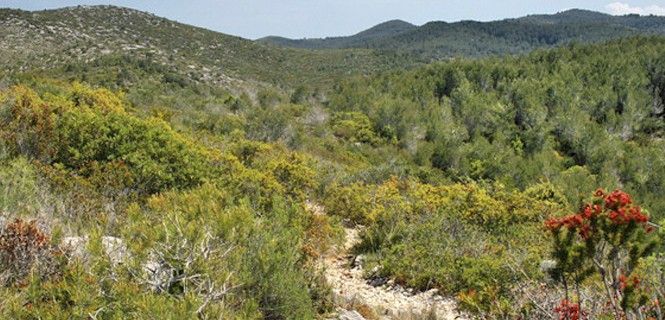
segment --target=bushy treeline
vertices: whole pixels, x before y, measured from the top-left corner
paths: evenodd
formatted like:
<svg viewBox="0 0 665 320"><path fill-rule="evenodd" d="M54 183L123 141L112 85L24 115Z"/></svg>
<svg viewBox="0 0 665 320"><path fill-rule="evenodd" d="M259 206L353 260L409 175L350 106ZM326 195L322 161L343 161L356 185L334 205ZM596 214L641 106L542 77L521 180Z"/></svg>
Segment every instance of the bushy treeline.
<svg viewBox="0 0 665 320"><path fill-rule="evenodd" d="M498 181L507 186L523 190L540 181L548 181L562 189L572 207L598 186L621 187L633 194L660 218L665 208L662 198L665 178L665 163L663 159L663 73L665 62L661 55L665 42L660 38L635 38L594 46L573 45L551 51L538 51L524 57L472 61L460 60L432 65L407 72L394 72L372 78L343 81L336 86L328 104L330 112L361 112L370 122L371 132L365 133L367 125L360 114L354 117L357 139L374 135L406 152L415 164L439 169L452 180L466 179ZM350 135L348 128L342 135Z"/></svg>

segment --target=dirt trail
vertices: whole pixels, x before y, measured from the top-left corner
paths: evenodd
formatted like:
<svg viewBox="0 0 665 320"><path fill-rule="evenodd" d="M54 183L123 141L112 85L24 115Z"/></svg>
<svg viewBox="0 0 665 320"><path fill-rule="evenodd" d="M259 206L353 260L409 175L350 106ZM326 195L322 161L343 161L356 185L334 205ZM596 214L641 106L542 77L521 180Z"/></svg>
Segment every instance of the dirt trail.
<svg viewBox="0 0 665 320"><path fill-rule="evenodd" d="M364 312L360 309L371 309L375 315L382 319L469 319L456 310L456 302L452 299L442 297L434 290L414 294L412 290L387 282L379 285L382 281L374 281L368 280L363 277L364 272L360 258L350 254L350 249L360 241L359 228L345 228L346 238L342 248L338 248L324 258L322 263L327 281L332 287L335 302L339 307L340 315L339 319L363 319L343 316L354 309ZM309 204L310 210L316 214L326 214L321 206Z"/></svg>

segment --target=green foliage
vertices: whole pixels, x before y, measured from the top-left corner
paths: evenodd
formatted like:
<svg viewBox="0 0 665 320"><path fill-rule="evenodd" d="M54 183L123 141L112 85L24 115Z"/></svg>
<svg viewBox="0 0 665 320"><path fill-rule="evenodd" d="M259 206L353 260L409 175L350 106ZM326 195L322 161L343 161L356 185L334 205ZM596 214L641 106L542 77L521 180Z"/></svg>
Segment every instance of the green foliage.
<svg viewBox="0 0 665 320"><path fill-rule="evenodd" d="M290 207L284 202L273 204L271 212L256 212L243 201L237 206L228 193L211 185L205 185L199 188L186 193L171 193L151 198L147 209L151 214L134 214L138 220L132 222L133 228L128 236L139 239L143 238L147 248L152 247L151 243L170 243L179 239L172 239L169 233L178 232L186 243L199 243L207 236L212 237L206 241L210 244L223 244L230 250L228 254L217 258L210 257L199 266L202 270L192 272L207 274L218 281L227 281L228 271L232 272L231 282L239 285L234 295L238 302L248 299L246 303L256 302L264 317L273 318L312 318L314 305L307 289L313 279L310 275L311 271L305 263L302 239L307 227L306 214L301 208ZM171 221L164 224L165 230L145 230L154 223L147 221L164 220ZM209 248L224 252L215 245ZM199 228L206 224L205 231Z"/></svg>
<svg viewBox="0 0 665 320"><path fill-rule="evenodd" d="M371 201L367 192L366 186L360 183L355 183L347 186L331 186L328 190L324 202L323 202L328 212L349 220L354 223L362 224L366 224L370 222L374 219L371 212Z"/></svg>
<svg viewBox="0 0 665 320"><path fill-rule="evenodd" d="M333 133L338 137L345 139L351 142L356 142L374 144L378 144L380 141L373 129L369 118L363 114L358 112L344 112L342 113L336 113L331 121Z"/></svg>
<svg viewBox="0 0 665 320"><path fill-rule="evenodd" d="M530 276L539 277L538 272L531 268L546 251L546 241L539 221L544 217L536 212L557 210L562 207L562 198L551 185L538 185L526 193L508 192L500 186L482 186L474 183L437 186L393 179L378 186L355 184L345 187L332 187L329 199L326 203L329 212L367 225L362 242L357 249L361 253L367 254L370 262L380 266L380 275L392 277L398 283L421 290L437 288L448 294L458 295L466 308L473 311L509 317L520 313L519 306L510 306L515 298L511 284L525 276L517 270L529 270ZM515 270L507 267L515 263L519 264Z"/></svg>
<svg viewBox="0 0 665 320"><path fill-rule="evenodd" d="M196 145L174 131L163 121L155 118L141 119L127 113L122 106L120 98L105 90L93 90L75 84L65 100L57 96L43 100L27 88L15 87L9 92L2 111L5 115L2 120L3 128L1 133L9 142L15 152L48 164L57 164L90 178L106 176L118 179L117 185L104 181L98 182L105 187L128 188L135 192L149 194L175 187L186 188L199 184L214 171L215 154Z"/></svg>
<svg viewBox="0 0 665 320"><path fill-rule="evenodd" d="M16 158L0 166L0 212L8 212L33 214L40 209L39 196L40 189L35 168L24 158Z"/></svg>
<svg viewBox="0 0 665 320"><path fill-rule="evenodd" d="M316 233L312 228L328 228L325 221L320 224L311 224L309 216L302 208L276 199L270 212L258 212L251 208L246 200L235 201L228 191L207 184L186 192L175 191L151 197L144 208L134 205L129 207L120 236L126 240L130 254L127 261L119 266L108 262L99 238L92 235L88 248L90 255L86 260L64 259L69 262L56 267L57 276L49 278L30 277L27 286L0 289L5 303L0 311L3 317L45 317L66 318L93 315L115 318L134 318L157 317L171 319L198 317L208 318L215 317L246 319L272 318L285 319L312 319L316 312L326 312L329 307L325 286L307 257L304 239L314 242L324 243L329 240L312 238ZM3 232L0 241L2 246L13 243L5 240L7 233Z"/></svg>
<svg viewBox="0 0 665 320"><path fill-rule="evenodd" d="M325 203L329 212L349 219L353 222L362 224L371 223L384 215L398 214L402 218L410 220L421 214L429 214L443 210L450 216L487 229L497 231L503 230L514 224L537 221L541 216L536 213L540 210L546 210L565 204L562 197L558 195L558 191L550 189L547 196L539 195L533 190L523 193L507 190L499 184L484 187L475 183L436 186L410 181L400 181L393 177L382 185L374 186L357 183L346 186L334 186L329 189ZM547 185L541 187L537 185L533 189L554 188Z"/></svg>
<svg viewBox="0 0 665 320"><path fill-rule="evenodd" d="M281 185L285 187L285 195L304 201L315 187L315 181L314 179L316 174L308 164L308 159L296 153L292 153L283 159L276 159L268 162L267 167L269 171Z"/></svg>
<svg viewBox="0 0 665 320"><path fill-rule="evenodd" d="M397 150L392 152L408 158L404 162L436 168L453 181L466 179L498 181L510 188L524 189L541 181L550 181L562 191L573 207L597 185L622 186L659 214L665 203L655 197L661 190L663 164L654 151L662 149L661 132L651 125L662 120L653 109L659 98L656 84L648 84L658 79L658 57L665 44L662 38L637 38L619 40L600 45L586 46L572 45L548 51L536 51L525 56L472 60L459 59L427 66L409 71L396 71L367 78L357 78L340 82L333 89L328 106L331 112L361 112L371 121L361 128L374 128L379 136L396 139ZM337 130L350 137L355 130ZM627 50L631 51L629 58L619 59Z"/></svg>

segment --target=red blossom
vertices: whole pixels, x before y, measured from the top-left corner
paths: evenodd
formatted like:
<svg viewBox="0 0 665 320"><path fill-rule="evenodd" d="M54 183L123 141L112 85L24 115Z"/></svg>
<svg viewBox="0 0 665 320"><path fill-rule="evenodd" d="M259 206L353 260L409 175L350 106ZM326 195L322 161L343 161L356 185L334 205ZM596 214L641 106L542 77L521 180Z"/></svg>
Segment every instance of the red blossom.
<svg viewBox="0 0 665 320"><path fill-rule="evenodd" d="M641 282L640 278L636 275L633 275L627 278L624 274L620 274L618 281L619 283L619 290L624 291L626 287L630 286L633 287L639 287L639 286Z"/></svg>
<svg viewBox="0 0 665 320"><path fill-rule="evenodd" d="M604 197L605 195L604 189L600 188L596 190L594 194L597 197Z"/></svg>
<svg viewBox="0 0 665 320"><path fill-rule="evenodd" d="M584 218L589 219L593 217L594 213L591 206L590 205L586 205L582 211L583 213Z"/></svg>
<svg viewBox="0 0 665 320"><path fill-rule="evenodd" d="M601 206L596 204L596 205L593 206L594 213L597 215L601 213L602 212L602 208Z"/></svg>
<svg viewBox="0 0 665 320"><path fill-rule="evenodd" d="M559 219L555 218L551 218L545 221L545 226L548 230L553 231L558 230L561 226L562 225Z"/></svg>
<svg viewBox="0 0 665 320"><path fill-rule="evenodd" d="M619 215L617 211L611 211L608 215L609 219L613 220L611 221L616 221Z"/></svg>
<svg viewBox="0 0 665 320"><path fill-rule="evenodd" d="M605 204L607 208L611 209L615 209L621 206L622 207L626 206L632 203L631 197L626 193L622 191L617 189L608 195L605 196Z"/></svg>
<svg viewBox="0 0 665 320"><path fill-rule="evenodd" d="M564 299L554 310L559 316L559 320L579 320L587 318L585 313L581 312L579 303L573 303L569 301Z"/></svg>
<svg viewBox="0 0 665 320"><path fill-rule="evenodd" d="M626 288L627 284L627 278L624 274L620 274L618 281L619 281L619 289L622 291Z"/></svg>
<svg viewBox="0 0 665 320"><path fill-rule="evenodd" d="M613 225L627 225L633 223L641 226L648 232L652 232L654 228L647 225L649 218L642 210L639 206L633 206L632 197L619 189L607 194L600 188L593 194L597 197L602 197L605 203L604 207L597 204L588 204L582 207L578 213L558 218L554 218L548 219L545 223L545 227L551 231L557 231L564 227L572 231L576 231L584 240L588 240L591 236L593 231L592 225L596 219L604 217L610 221Z"/></svg>

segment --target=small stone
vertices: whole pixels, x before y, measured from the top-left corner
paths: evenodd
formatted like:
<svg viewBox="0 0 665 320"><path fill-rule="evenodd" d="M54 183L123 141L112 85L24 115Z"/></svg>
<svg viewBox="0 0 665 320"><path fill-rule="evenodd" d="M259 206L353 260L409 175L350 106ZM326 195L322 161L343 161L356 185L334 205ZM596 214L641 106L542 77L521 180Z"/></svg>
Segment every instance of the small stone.
<svg viewBox="0 0 665 320"><path fill-rule="evenodd" d="M344 310L340 312L338 319L341 320L365 320L365 319L361 314L354 310L352 311L346 310Z"/></svg>
<svg viewBox="0 0 665 320"><path fill-rule="evenodd" d="M381 286L387 282L387 279L385 278L380 277L378 278L374 278L370 280L369 285L374 286L372 287L377 287Z"/></svg>
<svg viewBox="0 0 665 320"><path fill-rule="evenodd" d="M112 264L118 264L123 262L129 258L129 253L122 239L116 237L104 236L102 239L102 245L104 252L109 258ZM69 252L73 256L81 259L85 259L89 256L86 248L88 241L88 237L82 237L74 236L72 237L64 237L61 243L61 247Z"/></svg>
<svg viewBox="0 0 665 320"><path fill-rule="evenodd" d="M540 263L540 267L541 271L546 273L556 268L557 264L557 262L553 260L551 260L547 259L549 260L544 260Z"/></svg>
<svg viewBox="0 0 665 320"><path fill-rule="evenodd" d="M72 256L83 259L86 255L86 249L87 239L82 237L66 237L62 239L61 246L69 252Z"/></svg>
<svg viewBox="0 0 665 320"><path fill-rule="evenodd" d="M551 271L555 269L557 266L557 262L553 260L543 260L540 264L540 268L543 273L545 274L545 278L546 282L553 282L554 280L551 276Z"/></svg>
<svg viewBox="0 0 665 320"><path fill-rule="evenodd" d="M0 227L3 227L3 229L6 223L8 215L7 213L3 212L0 211Z"/></svg>
<svg viewBox="0 0 665 320"><path fill-rule="evenodd" d="M364 255L359 255L355 257L352 266L355 267L362 268L365 259Z"/></svg>
<svg viewBox="0 0 665 320"><path fill-rule="evenodd" d="M109 258L113 264L118 264L123 262L129 257L129 253L122 239L116 237L104 236L102 239L102 244L105 253Z"/></svg>

